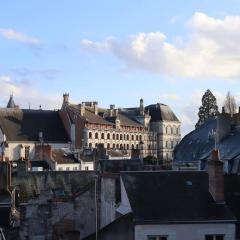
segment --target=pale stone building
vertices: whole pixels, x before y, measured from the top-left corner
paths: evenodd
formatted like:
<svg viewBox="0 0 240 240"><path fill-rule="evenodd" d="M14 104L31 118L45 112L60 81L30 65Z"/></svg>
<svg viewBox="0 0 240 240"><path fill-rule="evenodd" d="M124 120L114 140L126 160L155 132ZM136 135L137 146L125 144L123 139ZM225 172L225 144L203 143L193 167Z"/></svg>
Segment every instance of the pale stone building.
<svg viewBox="0 0 240 240"><path fill-rule="evenodd" d="M97 102L83 102L80 104L71 104L69 101L69 94L63 94L63 104L60 113L64 124L71 139L73 149L80 149L84 147L96 148L98 144L102 144L107 149L114 149L118 151L129 152L133 149L138 149L143 157L150 156L156 157L162 161L171 161L173 156L173 149L180 140L181 137L180 130L181 123L169 107L163 104L155 104L145 107L144 104L143 99L140 99L139 107L131 108L116 108L115 105L110 105L109 109L100 108Z"/></svg>

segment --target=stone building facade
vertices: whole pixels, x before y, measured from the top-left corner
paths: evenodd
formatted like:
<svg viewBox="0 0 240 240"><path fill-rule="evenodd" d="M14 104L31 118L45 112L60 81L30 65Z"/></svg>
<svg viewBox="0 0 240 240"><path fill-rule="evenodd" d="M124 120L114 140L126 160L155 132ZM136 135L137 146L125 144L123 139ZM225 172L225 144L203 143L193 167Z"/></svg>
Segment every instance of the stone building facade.
<svg viewBox="0 0 240 240"><path fill-rule="evenodd" d="M139 107L133 108L116 108L115 105L110 105L109 109L100 108L97 102L83 102L80 104L71 104L69 101L69 94L63 94L63 103L60 115L67 131L71 139L73 149L81 149L85 147L96 148L100 143L108 150L113 149L124 152L130 152L134 149L138 149L140 153L143 157L150 156L154 156L161 160L172 160L172 153L175 146L180 141L180 122L168 106L161 104L152 105L145 107L144 104L143 99L140 99Z"/></svg>

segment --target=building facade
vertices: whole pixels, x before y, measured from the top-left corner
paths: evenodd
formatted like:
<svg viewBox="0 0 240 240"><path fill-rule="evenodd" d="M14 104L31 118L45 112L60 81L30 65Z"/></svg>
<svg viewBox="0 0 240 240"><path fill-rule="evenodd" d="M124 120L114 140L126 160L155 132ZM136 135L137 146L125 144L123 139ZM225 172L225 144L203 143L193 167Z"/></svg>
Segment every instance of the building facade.
<svg viewBox="0 0 240 240"><path fill-rule="evenodd" d="M63 94L63 102L60 114L65 127L71 139L73 149L80 149L85 147L94 148L101 144L108 150L112 150L121 151L126 153L135 150L139 150L141 157L152 156L162 160L172 160L172 154L174 147L180 140L180 122L168 106L161 104L152 105L144 107L143 99L140 99L139 107L133 108L116 108L115 105L110 105L109 109L100 108L97 102L83 102L80 104L71 104L69 101L69 94ZM157 106L166 106L159 108ZM155 108L151 106L156 106Z"/></svg>

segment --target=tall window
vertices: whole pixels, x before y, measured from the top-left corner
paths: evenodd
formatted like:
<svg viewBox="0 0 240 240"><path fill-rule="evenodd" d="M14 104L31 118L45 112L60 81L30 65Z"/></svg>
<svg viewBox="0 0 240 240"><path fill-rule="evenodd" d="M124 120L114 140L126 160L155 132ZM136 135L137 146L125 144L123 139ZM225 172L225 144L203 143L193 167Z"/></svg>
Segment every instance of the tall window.
<svg viewBox="0 0 240 240"><path fill-rule="evenodd" d="M134 140L134 135L132 135L132 140Z"/></svg>
<svg viewBox="0 0 240 240"><path fill-rule="evenodd" d="M127 140L129 140L129 135L127 133Z"/></svg>
<svg viewBox="0 0 240 240"><path fill-rule="evenodd" d="M116 134L116 139L119 140L119 134Z"/></svg>
<svg viewBox="0 0 240 240"><path fill-rule="evenodd" d="M107 139L110 139L110 133L107 134Z"/></svg>
<svg viewBox="0 0 240 240"><path fill-rule="evenodd" d="M115 140L115 134L112 135L113 140Z"/></svg>
<svg viewBox="0 0 240 240"><path fill-rule="evenodd" d="M93 138L92 137L92 132L89 132L89 139Z"/></svg>
<svg viewBox="0 0 240 240"><path fill-rule="evenodd" d="M104 133L101 134L101 139L104 139Z"/></svg>
<svg viewBox="0 0 240 240"><path fill-rule="evenodd" d="M98 139L98 133L95 133L95 139Z"/></svg>
<svg viewBox="0 0 240 240"><path fill-rule="evenodd" d="M107 149L110 149L110 144L108 143L107 145Z"/></svg>
<svg viewBox="0 0 240 240"><path fill-rule="evenodd" d="M26 146L25 149L25 159L29 159L30 150L30 146Z"/></svg>
<svg viewBox="0 0 240 240"><path fill-rule="evenodd" d="M217 235L205 235L205 240L224 240L224 235L220 235L216 234Z"/></svg>
<svg viewBox="0 0 240 240"><path fill-rule="evenodd" d="M122 134L120 134L120 140L122 140Z"/></svg>

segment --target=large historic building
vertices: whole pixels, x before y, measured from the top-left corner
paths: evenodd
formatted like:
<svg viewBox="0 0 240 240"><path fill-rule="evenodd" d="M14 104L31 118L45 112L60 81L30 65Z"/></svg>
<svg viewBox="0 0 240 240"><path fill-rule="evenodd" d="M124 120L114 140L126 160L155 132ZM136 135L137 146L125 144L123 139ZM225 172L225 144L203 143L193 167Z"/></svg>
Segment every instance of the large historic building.
<svg viewBox="0 0 240 240"><path fill-rule="evenodd" d="M174 147L180 140L180 122L170 108L166 105L158 103L144 107L143 99L140 99L139 107L131 108L116 108L115 105L110 105L109 109L100 108L97 102L83 102L80 104L71 104L69 101L69 94L63 94L63 103L60 115L71 140L73 149L80 149L84 147L96 148L100 143L108 150L113 150L125 152L132 152L132 150L138 150L143 157L149 156L154 156L163 161L171 161Z"/></svg>

